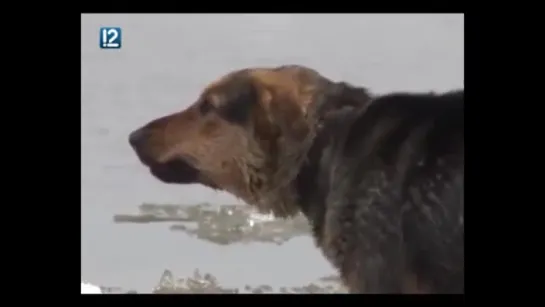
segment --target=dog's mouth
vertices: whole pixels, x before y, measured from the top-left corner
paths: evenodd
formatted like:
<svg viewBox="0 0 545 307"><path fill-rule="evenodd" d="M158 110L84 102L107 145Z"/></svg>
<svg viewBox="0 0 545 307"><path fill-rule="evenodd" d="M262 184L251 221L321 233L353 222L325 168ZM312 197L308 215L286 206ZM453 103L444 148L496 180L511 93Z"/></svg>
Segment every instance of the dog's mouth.
<svg viewBox="0 0 545 307"><path fill-rule="evenodd" d="M153 163L148 165L151 174L162 182L170 184L190 184L199 183L212 188L219 189L212 181L205 177L203 175L200 171L183 159L180 158L161 163Z"/></svg>
<svg viewBox="0 0 545 307"><path fill-rule="evenodd" d="M180 159L176 159L167 162L161 163L153 163L148 165L149 168L152 175L161 181L166 183L181 184L185 184L196 183L198 179L199 175L198 170L197 170L186 162Z"/></svg>

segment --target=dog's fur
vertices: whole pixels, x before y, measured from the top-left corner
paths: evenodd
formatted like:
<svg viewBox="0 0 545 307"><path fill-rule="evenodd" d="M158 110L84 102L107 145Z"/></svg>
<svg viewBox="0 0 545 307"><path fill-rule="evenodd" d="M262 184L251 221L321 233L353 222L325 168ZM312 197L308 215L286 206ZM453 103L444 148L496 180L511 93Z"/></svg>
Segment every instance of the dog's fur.
<svg viewBox="0 0 545 307"><path fill-rule="evenodd" d="M212 188L228 191L263 212L271 212L278 217L289 217L301 212L309 219L316 244L339 272L349 291L355 293L464 293L464 90L437 95L400 93L374 97L365 89L331 81L313 70L302 66L283 66L276 68L245 69L228 74L207 87L195 103L185 110L153 121L131 134L130 141L140 159L158 179L168 183L200 183Z"/></svg>

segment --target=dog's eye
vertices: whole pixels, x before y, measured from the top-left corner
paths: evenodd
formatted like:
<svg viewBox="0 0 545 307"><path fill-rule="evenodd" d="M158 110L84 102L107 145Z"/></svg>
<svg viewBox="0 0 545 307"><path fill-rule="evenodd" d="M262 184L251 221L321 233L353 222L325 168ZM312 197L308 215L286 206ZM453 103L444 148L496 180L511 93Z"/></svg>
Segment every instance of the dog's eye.
<svg viewBox="0 0 545 307"><path fill-rule="evenodd" d="M204 115L208 113L209 112L214 109L214 105L207 99L205 99L200 103L199 107L199 111Z"/></svg>

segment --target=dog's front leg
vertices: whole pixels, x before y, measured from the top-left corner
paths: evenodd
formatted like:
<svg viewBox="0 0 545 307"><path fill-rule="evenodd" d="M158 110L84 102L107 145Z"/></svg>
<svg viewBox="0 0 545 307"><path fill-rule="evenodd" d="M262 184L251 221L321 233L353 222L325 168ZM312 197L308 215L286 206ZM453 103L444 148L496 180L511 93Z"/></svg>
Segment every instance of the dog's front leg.
<svg viewBox="0 0 545 307"><path fill-rule="evenodd" d="M340 188L329 194L327 200L327 210L323 238L319 243L326 256L339 271L345 285L351 293L402 293L405 274L405 258L404 254L400 204L399 198L388 189L389 185L382 173L367 173L365 178L361 182L361 188L354 190L353 184L342 181L337 182L337 187L348 186L353 187L347 191ZM352 178L345 174L344 178Z"/></svg>
<svg viewBox="0 0 545 307"><path fill-rule="evenodd" d="M347 243L346 256L340 269L350 292L355 293L402 293L405 267L401 228L400 215L391 199L386 199L382 197L367 197L356 202L352 223L350 239Z"/></svg>
<svg viewBox="0 0 545 307"><path fill-rule="evenodd" d="M356 248L353 259L345 259L349 262L344 265L345 268L343 273L346 284L351 293L366 293L370 294L377 293L402 293L402 281L404 271L402 257L397 237L385 235L382 237L367 238L361 241L361 245Z"/></svg>

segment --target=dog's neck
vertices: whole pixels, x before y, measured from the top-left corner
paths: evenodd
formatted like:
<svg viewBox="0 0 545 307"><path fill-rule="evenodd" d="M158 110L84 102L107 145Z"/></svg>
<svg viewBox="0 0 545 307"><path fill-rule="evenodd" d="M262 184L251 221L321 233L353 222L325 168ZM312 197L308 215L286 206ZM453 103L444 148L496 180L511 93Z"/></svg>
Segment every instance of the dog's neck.
<svg viewBox="0 0 545 307"><path fill-rule="evenodd" d="M307 159L301 168L295 181L295 185L298 198L298 204L301 211L309 220L312 224L317 226L322 225L321 221L325 216L325 206L321 204L326 201L327 194L329 190L330 168L332 160L336 157L332 156L343 143L343 138L360 112L364 111L365 107L351 107L345 106L340 109L330 110L327 116L320 122L320 126L318 132L310 149L307 154Z"/></svg>
<svg viewBox="0 0 545 307"><path fill-rule="evenodd" d="M284 144L279 168L272 180L272 189L263 194L259 201L258 208L271 208L275 217L290 217L302 211L310 220L320 217L319 204L313 205L321 196L317 189L324 185L318 182L319 178L329 177L323 173L320 166L324 157L324 150L332 145L336 135L343 135L341 130L348 128L347 120L369 105L371 98L366 89L353 87L345 83L334 83L324 79L324 90L316 94L306 116L310 132L302 143L294 144Z"/></svg>

